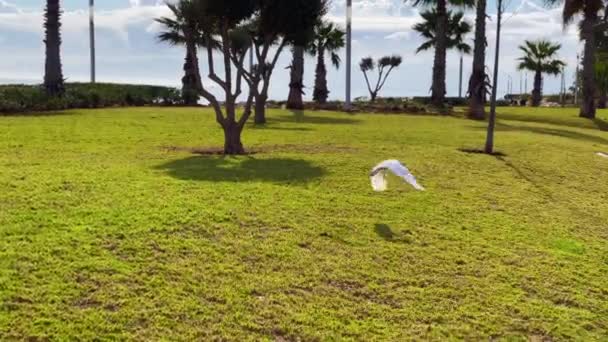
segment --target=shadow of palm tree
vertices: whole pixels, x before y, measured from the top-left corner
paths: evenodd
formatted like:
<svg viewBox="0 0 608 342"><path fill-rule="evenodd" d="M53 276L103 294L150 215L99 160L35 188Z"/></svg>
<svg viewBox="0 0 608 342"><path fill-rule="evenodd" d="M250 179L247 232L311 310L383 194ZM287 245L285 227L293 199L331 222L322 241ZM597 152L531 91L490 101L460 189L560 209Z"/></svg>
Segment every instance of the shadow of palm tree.
<svg viewBox="0 0 608 342"><path fill-rule="evenodd" d="M511 132L526 132L562 137L571 139L575 140L584 141L601 144L608 144L608 139L593 135L581 133L573 131L541 127L523 126L519 126L511 125L503 123L496 123L496 131ZM474 127L476 128L485 130L485 127Z"/></svg>
<svg viewBox="0 0 608 342"><path fill-rule="evenodd" d="M540 116L534 116L522 114L508 113L500 113L499 116L501 120L525 122L530 123L550 124L552 125L572 127L585 128L591 129L595 125L600 131L608 131L608 122L601 119L593 119L591 120L583 119L577 120L580 118L573 116L570 118L565 118L562 116L552 116L548 115Z"/></svg>
<svg viewBox="0 0 608 342"><path fill-rule="evenodd" d="M302 132L313 131L313 129L312 128L300 127L284 127L269 125L268 124L262 125L258 124L256 125L252 125L248 128L254 130L262 130L260 131L267 130L288 131L298 131Z"/></svg>
<svg viewBox="0 0 608 342"><path fill-rule="evenodd" d="M597 127L599 129L602 131L608 131L608 122L601 119L595 118L596 119L592 119L592 121Z"/></svg>
<svg viewBox="0 0 608 342"><path fill-rule="evenodd" d="M361 121L351 118L340 118L328 116L310 115L305 114L304 111L298 110L289 110L293 115L283 115L275 117L270 118L269 122L297 123L325 124L357 124Z"/></svg>
<svg viewBox="0 0 608 342"><path fill-rule="evenodd" d="M175 178L183 180L218 182L249 182L258 181L276 183L304 183L321 177L326 173L324 169L313 165L307 161L299 159L256 159L251 157L245 158L232 158L205 156L193 156L184 159L176 160L157 166L156 169L161 170Z"/></svg>
<svg viewBox="0 0 608 342"><path fill-rule="evenodd" d="M4 116L9 117L39 117L62 116L70 116L81 115L77 110L61 110L59 111L31 111L11 113L0 113L0 117Z"/></svg>

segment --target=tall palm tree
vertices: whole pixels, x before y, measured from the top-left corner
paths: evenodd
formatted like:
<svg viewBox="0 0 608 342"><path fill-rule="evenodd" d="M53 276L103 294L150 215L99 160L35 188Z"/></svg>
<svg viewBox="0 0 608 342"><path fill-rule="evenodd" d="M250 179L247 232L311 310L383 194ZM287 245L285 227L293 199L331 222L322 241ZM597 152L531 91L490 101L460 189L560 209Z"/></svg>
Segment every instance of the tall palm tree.
<svg viewBox="0 0 608 342"><path fill-rule="evenodd" d="M329 93L327 86L327 71L325 63L325 56L326 52L330 54L330 60L335 67L339 68L341 60L337 52L345 46L345 32L334 24L327 21L320 21L316 26L314 30L314 38L310 47L310 51L317 56L317 62L315 76L315 84L313 94L314 101L321 103L326 103Z"/></svg>
<svg viewBox="0 0 608 342"><path fill-rule="evenodd" d="M184 73L182 80L182 97L185 105L197 105L199 98L199 91L197 81L200 77L199 63L198 58L197 45L202 45L203 40L201 36L197 19L195 15L193 0L179 0L176 4L167 3L168 8L172 11L173 17L162 17L155 20L162 25L164 30L158 34L158 40L174 45L186 46L186 53L185 62L183 67Z"/></svg>
<svg viewBox="0 0 608 342"><path fill-rule="evenodd" d="M598 60L595 67L595 76L597 84L599 95L598 108L604 109L607 108L608 100L608 56L603 55L599 55Z"/></svg>
<svg viewBox="0 0 608 342"><path fill-rule="evenodd" d="M579 25L580 29L580 36L584 43L584 49L582 79L582 101L580 111L580 116L587 118L595 118L596 114L596 110L594 98L596 93L595 74L595 67L596 49L595 34L597 26L599 22L599 11L604 9L604 0L563 0L563 20L564 25L570 24L580 14L582 19ZM551 3L561 3L562 0L547 0Z"/></svg>
<svg viewBox="0 0 608 342"><path fill-rule="evenodd" d="M556 76L560 74L565 63L560 60L555 58L562 44L556 44L546 40L530 41L526 40L524 44L518 47L525 55L518 59L519 63L518 68L520 71L527 70L535 73L534 86L532 94L532 106L539 107L542 100L542 94L543 74L547 74Z"/></svg>
<svg viewBox="0 0 608 342"><path fill-rule="evenodd" d="M469 111L468 116L472 119L481 120L485 119L485 111L486 87L487 82L486 79L485 65L487 41L486 36L486 22L487 16L486 12L487 0L477 0L475 5L476 7L475 33L472 72L470 77L468 90L469 96Z"/></svg>
<svg viewBox="0 0 608 342"><path fill-rule="evenodd" d="M95 40L95 34L94 11L94 0L89 0L89 25L90 47L90 59L91 67L90 65L91 77L91 83L96 83L96 63Z"/></svg>
<svg viewBox="0 0 608 342"><path fill-rule="evenodd" d="M439 108L444 105L446 93L446 55L448 47L448 5L456 5L458 6L471 5L473 0L415 0L414 6L422 5L425 6L433 6L436 12L437 18L435 24L435 53L433 67L432 88L431 103Z"/></svg>
<svg viewBox="0 0 608 342"><path fill-rule="evenodd" d="M454 49L464 54L471 54L471 46L465 42L465 36L471 32L472 28L471 24L464 19L464 12L458 12L454 13L451 11L447 12L448 23L446 37L447 35L447 41L446 45L447 49ZM436 29L437 25L437 21L439 18L435 9L422 12L421 17L425 20L422 22L414 25L413 29L419 33L425 40L417 49L416 53L428 50L436 47L437 41Z"/></svg>
<svg viewBox="0 0 608 342"><path fill-rule="evenodd" d="M46 10L44 15L45 19L44 25L45 29L45 36L46 58L45 65L44 86L48 95L53 96L61 96L64 92L64 80L62 70L60 46L61 42L60 30L61 24L61 12L59 0L47 0Z"/></svg>

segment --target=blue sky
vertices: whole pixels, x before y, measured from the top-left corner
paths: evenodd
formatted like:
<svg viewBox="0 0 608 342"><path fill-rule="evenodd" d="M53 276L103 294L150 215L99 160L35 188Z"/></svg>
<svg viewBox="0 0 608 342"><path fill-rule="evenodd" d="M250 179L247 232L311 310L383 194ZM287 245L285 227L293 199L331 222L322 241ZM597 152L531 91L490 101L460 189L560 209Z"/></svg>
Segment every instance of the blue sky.
<svg viewBox="0 0 608 342"><path fill-rule="evenodd" d="M96 0L97 24L98 79L102 81L158 84L179 86L184 53L181 48L160 44L154 39L159 27L153 23L153 18L168 14L162 0ZM355 96L366 96L365 82L356 65L359 59L366 56L378 57L389 54L401 54L405 62L387 83L383 96L427 95L431 84L432 52L417 54L413 53L422 40L410 29L419 19L419 10L399 0L354 0L353 88ZM0 48L4 53L0 54L0 82L25 82L32 83L41 82L44 62L44 49L42 41L42 13L45 0L0 0ZM501 93L505 93L508 78L513 78L515 91L519 90L520 73L515 70L516 58L520 55L516 47L525 39L549 39L563 44L560 55L569 65L567 79L570 84L574 71L577 52L580 48L574 27L563 30L560 20L560 8L548 9L533 0L513 0L510 5L504 30L499 84ZM88 41L88 0L64 0L63 53L64 73L68 80L87 81L89 72ZM284 68L290 63L287 52L281 59L271 87L271 98L282 99L287 95L288 73ZM447 81L449 95L458 95L458 55L451 52L448 56L448 74ZM344 67L339 70L332 69L329 74L330 98L342 98L344 91ZM329 18L343 25L344 0L333 0ZM495 22L493 17L488 23L488 67L491 67L494 48ZM313 82L314 59L307 60L306 83L309 96ZM558 92L559 78L547 78L545 82L546 92ZM465 82L470 72L471 57L465 56ZM475 13L467 11L467 19L473 23ZM495 13L495 3L490 2L490 13ZM530 88L532 75L528 75Z"/></svg>

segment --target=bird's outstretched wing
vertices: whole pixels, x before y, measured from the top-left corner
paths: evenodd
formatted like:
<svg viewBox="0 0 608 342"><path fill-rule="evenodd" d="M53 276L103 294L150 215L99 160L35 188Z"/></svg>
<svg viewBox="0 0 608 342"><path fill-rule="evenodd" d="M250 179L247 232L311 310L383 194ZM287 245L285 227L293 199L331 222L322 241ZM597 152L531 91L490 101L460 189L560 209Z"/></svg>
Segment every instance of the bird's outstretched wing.
<svg viewBox="0 0 608 342"><path fill-rule="evenodd" d="M373 188L377 191L382 191L386 190L386 175L387 171L391 172L397 176L403 179L417 190L422 191L426 190L417 182L417 180L406 167L396 160L387 160L382 162L373 168L370 176Z"/></svg>
<svg viewBox="0 0 608 342"><path fill-rule="evenodd" d="M597 155L601 157L608 158L608 154L603 152L597 152Z"/></svg>

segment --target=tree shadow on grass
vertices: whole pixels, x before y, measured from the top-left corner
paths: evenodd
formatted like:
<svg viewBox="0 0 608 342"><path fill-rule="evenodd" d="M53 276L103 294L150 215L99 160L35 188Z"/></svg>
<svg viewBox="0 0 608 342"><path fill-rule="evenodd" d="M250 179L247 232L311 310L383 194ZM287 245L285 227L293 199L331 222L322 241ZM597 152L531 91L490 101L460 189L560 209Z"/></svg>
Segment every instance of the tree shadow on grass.
<svg viewBox="0 0 608 342"><path fill-rule="evenodd" d="M305 183L321 177L327 172L322 168L313 165L307 161L299 159L256 159L252 157L238 158L233 158L206 156L192 156L187 158L168 162L155 168L161 170L175 178L183 180L218 182L251 182L258 181L276 183Z"/></svg>
<svg viewBox="0 0 608 342"><path fill-rule="evenodd" d="M314 115L305 114L305 111L295 110L289 110L293 115L283 115L276 117L270 118L269 122L296 123L325 124L358 124L362 121L351 118L341 117L342 118L328 116Z"/></svg>
<svg viewBox="0 0 608 342"><path fill-rule="evenodd" d="M596 119L592 119L592 122L602 131L608 131L608 122L601 119L595 118Z"/></svg>
<svg viewBox="0 0 608 342"><path fill-rule="evenodd" d="M573 116L566 118L562 116L552 116L548 115L538 116L521 114L507 113L500 113L498 117L502 120L524 122L531 123L548 124L561 126L583 128L591 129L594 124L600 131L608 131L608 122L598 118L590 120L584 119L577 120L578 117Z"/></svg>
<svg viewBox="0 0 608 342"><path fill-rule="evenodd" d="M259 125L251 125L249 129L262 131L266 130L287 131L304 132L313 131L313 129L312 128L302 127L284 127L265 124L266 125L261 125L257 124Z"/></svg>
<svg viewBox="0 0 608 342"><path fill-rule="evenodd" d="M501 122L496 124L496 130L504 132L527 132L554 136L595 143L608 145L608 139L597 136L573 131L560 129L548 128L544 127L522 126L518 126L506 124ZM485 130L485 127L474 127L476 128Z"/></svg>
<svg viewBox="0 0 608 342"><path fill-rule="evenodd" d="M41 117L62 116L72 116L81 114L76 111L78 110L62 110L58 111L30 111L11 113L0 113L0 117Z"/></svg>

